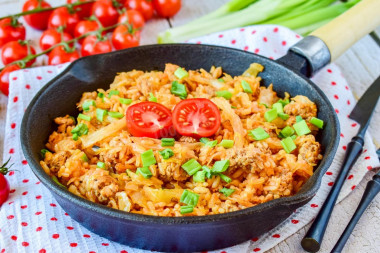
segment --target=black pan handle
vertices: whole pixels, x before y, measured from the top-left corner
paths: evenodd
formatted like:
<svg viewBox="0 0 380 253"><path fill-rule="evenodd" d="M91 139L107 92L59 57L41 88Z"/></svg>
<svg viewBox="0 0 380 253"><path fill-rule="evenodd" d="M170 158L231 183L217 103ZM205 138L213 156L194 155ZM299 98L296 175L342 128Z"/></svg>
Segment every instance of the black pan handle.
<svg viewBox="0 0 380 253"><path fill-rule="evenodd" d="M303 249L309 252L317 252L320 248L321 243L332 212L340 191L349 172L351 168L361 153L363 149L364 142L362 138L355 136L347 146L347 149L343 163L336 181L325 202L309 230L301 242Z"/></svg>
<svg viewBox="0 0 380 253"><path fill-rule="evenodd" d="M332 252L342 252L343 249L345 245L355 226L366 209L371 202L380 191L380 172L374 176L372 180L368 182L364 193L363 194L362 198L354 214L346 228L336 244L333 249Z"/></svg>

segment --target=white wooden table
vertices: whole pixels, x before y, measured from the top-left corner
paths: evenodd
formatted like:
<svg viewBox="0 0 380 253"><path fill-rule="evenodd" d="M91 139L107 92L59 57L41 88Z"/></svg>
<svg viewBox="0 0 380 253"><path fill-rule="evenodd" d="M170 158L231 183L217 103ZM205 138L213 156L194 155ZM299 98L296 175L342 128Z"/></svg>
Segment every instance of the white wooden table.
<svg viewBox="0 0 380 253"><path fill-rule="evenodd" d="M380 75L380 48L370 36L366 36L356 44L336 61L343 73L356 97L359 98L370 84ZM359 222L345 247L344 252L356 253L357 252L380 252L380 194L372 203ZM183 6L181 10L174 18L169 20L161 19L155 19L148 22L143 30L141 44L152 44L156 43L156 37L158 33L172 26L178 26L198 17L213 10L229 0L211 0L205 1L187 0L183 0ZM369 172L361 183L355 189L350 196L345 199L335 207L332 217L326 232L324 241L320 252L330 252L351 217L359 202L367 182L372 178L374 172ZM273 253L292 252L304 252L300 245L300 243L310 224L276 246L267 252ZM22 8L23 0L0 0L0 16L19 12ZM373 137L378 149L380 146L380 133L378 130L380 126L380 105L379 103L371 123L369 130ZM0 95L0 154L2 154L3 148L4 133L6 109L7 98ZM28 37L37 41L40 33L34 30L28 29ZM46 0L54 6L66 3L65 0ZM377 30L377 34L380 35L380 26Z"/></svg>

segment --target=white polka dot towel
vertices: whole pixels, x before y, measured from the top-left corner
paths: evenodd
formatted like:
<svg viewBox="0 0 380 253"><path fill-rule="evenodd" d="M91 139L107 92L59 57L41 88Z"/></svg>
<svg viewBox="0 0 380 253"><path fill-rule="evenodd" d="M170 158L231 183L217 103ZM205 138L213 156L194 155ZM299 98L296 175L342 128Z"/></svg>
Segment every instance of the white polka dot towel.
<svg viewBox="0 0 380 253"><path fill-rule="evenodd" d="M17 71L11 74L10 94L9 96L3 160L7 160L11 156L15 171L10 173L7 177L11 186L11 193L9 199L0 209L0 253L9 252L100 252L141 253L145 251L128 247L97 236L81 226L67 215L57 204L50 193L37 179L31 171L21 151L19 139L20 125L24 111L33 96L44 84L55 76L68 65L54 67L42 67ZM345 128L341 129L340 144L334 161L323 179L321 188L313 199L276 228L258 238L253 238L249 241L231 248L214 251L220 253L265 252L303 227L315 217L333 183L344 154L347 144L356 133L358 129L358 125L347 117L355 104L355 100L346 82L337 66L331 64L319 72L313 79L327 95L333 105L341 123ZM249 51L275 59L284 55L290 46L299 41L300 37L288 29L274 26L251 26L202 37L188 42L222 45ZM340 196L340 200L347 196L361 180L366 172L378 164L374 146L369 135L366 135L366 143L363 153L347 179Z"/></svg>

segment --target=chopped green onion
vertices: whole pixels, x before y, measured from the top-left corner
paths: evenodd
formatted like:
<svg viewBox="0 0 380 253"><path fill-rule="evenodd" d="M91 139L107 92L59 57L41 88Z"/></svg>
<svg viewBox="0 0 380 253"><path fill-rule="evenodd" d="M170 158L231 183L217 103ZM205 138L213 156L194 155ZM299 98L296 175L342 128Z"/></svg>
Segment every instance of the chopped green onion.
<svg viewBox="0 0 380 253"><path fill-rule="evenodd" d="M289 99L287 99L285 100L281 99L277 101L277 103L281 103L284 108L288 103L289 105Z"/></svg>
<svg viewBox="0 0 380 253"><path fill-rule="evenodd" d="M294 141L297 137L295 134L291 136L290 136Z"/></svg>
<svg viewBox="0 0 380 253"><path fill-rule="evenodd" d="M85 154L83 154L81 158L82 161L87 162L89 161L87 155Z"/></svg>
<svg viewBox="0 0 380 253"><path fill-rule="evenodd" d="M219 78L218 81L224 83L225 83L225 80L223 78Z"/></svg>
<svg viewBox="0 0 380 253"><path fill-rule="evenodd" d="M232 98L232 93L226 90L222 90L220 91L216 91L216 96L219 97L223 97L228 100Z"/></svg>
<svg viewBox="0 0 380 253"><path fill-rule="evenodd" d="M214 147L217 145L217 140L213 140L215 141L210 141L205 144L205 146Z"/></svg>
<svg viewBox="0 0 380 253"><path fill-rule="evenodd" d="M141 168L137 168L136 174L140 174L141 175L145 178L148 179L152 177L152 174L149 168L150 167L143 167Z"/></svg>
<svg viewBox="0 0 380 253"><path fill-rule="evenodd" d="M198 171L194 174L193 179L193 181L196 182L205 182L205 179L206 171Z"/></svg>
<svg viewBox="0 0 380 253"><path fill-rule="evenodd" d="M284 113L278 113L278 115L281 119L286 120L290 117L288 114Z"/></svg>
<svg viewBox="0 0 380 253"><path fill-rule="evenodd" d="M271 107L276 109L278 114L281 113L285 112L283 110L283 105L280 103L275 103L272 105L273 106Z"/></svg>
<svg viewBox="0 0 380 253"><path fill-rule="evenodd" d="M228 160L221 160L216 162L215 162L213 167L212 170L213 173L220 173L225 172L228 168L230 164L230 161Z"/></svg>
<svg viewBox="0 0 380 253"><path fill-rule="evenodd" d="M181 206L180 208L180 212L181 214L185 214L192 213L194 211L194 207L190 205L186 206Z"/></svg>
<svg viewBox="0 0 380 253"><path fill-rule="evenodd" d="M227 197L228 197L235 191L234 189L224 188L218 191L220 192Z"/></svg>
<svg viewBox="0 0 380 253"><path fill-rule="evenodd" d="M77 136L87 135L88 133L88 126L86 124L82 123L78 124L75 128L74 127L71 131L72 134L77 134Z"/></svg>
<svg viewBox="0 0 380 253"><path fill-rule="evenodd" d="M169 148L167 148L161 151L159 151L160 155L162 156L164 160L168 159L174 155L174 152Z"/></svg>
<svg viewBox="0 0 380 253"><path fill-rule="evenodd" d="M310 121L310 123L321 129L323 128L324 122L324 121L315 117L312 117Z"/></svg>
<svg viewBox="0 0 380 253"><path fill-rule="evenodd" d="M192 159L188 161L181 166L189 175L193 175L198 171L201 169L201 165L194 159Z"/></svg>
<svg viewBox="0 0 380 253"><path fill-rule="evenodd" d="M58 179L54 174L52 177L52 179L53 181L60 186L66 188L66 186L60 183Z"/></svg>
<svg viewBox="0 0 380 253"><path fill-rule="evenodd" d="M161 141L161 145L162 147L169 146L174 146L175 142L175 139L173 138L162 138Z"/></svg>
<svg viewBox="0 0 380 253"><path fill-rule="evenodd" d="M182 99L186 99L188 94L187 93L185 85L181 84L177 81L173 81L172 83L171 90L170 88L171 93L175 95L180 97Z"/></svg>
<svg viewBox="0 0 380 253"><path fill-rule="evenodd" d="M189 75L187 71L180 67L179 68L178 67L174 73L175 76L179 79L181 79L185 77L188 77Z"/></svg>
<svg viewBox="0 0 380 253"><path fill-rule="evenodd" d="M282 140L281 139L281 143L284 149L287 153L291 153L295 148L296 150L296 146L292 138L290 137L288 137L286 138Z"/></svg>
<svg viewBox="0 0 380 253"><path fill-rule="evenodd" d="M266 121L270 122L277 118L278 114L277 111L278 110L274 108L265 112L264 117L266 120Z"/></svg>
<svg viewBox="0 0 380 253"><path fill-rule="evenodd" d="M233 180L231 178L223 174L218 174L221 178L221 179L227 183L229 183Z"/></svg>
<svg viewBox="0 0 380 253"><path fill-rule="evenodd" d="M301 120L303 121L300 121L294 124L293 127L296 132L298 136L304 135L310 133L311 131L307 125L307 124L305 120Z"/></svg>
<svg viewBox="0 0 380 253"><path fill-rule="evenodd" d="M225 148L232 148L234 144L234 141L232 140L223 140L217 145L220 146L221 146Z"/></svg>
<svg viewBox="0 0 380 253"><path fill-rule="evenodd" d="M107 111L99 108L97 108L96 111L96 117L98 121L103 122L104 117L107 115Z"/></svg>
<svg viewBox="0 0 380 253"><path fill-rule="evenodd" d="M147 151L146 151L141 154L141 159L144 167L149 167L149 166L157 163L157 161L156 160L152 149L151 149Z"/></svg>
<svg viewBox="0 0 380 253"><path fill-rule="evenodd" d="M232 109L237 109L237 107L235 106L231 106Z"/></svg>
<svg viewBox="0 0 380 253"><path fill-rule="evenodd" d="M119 98L119 102L122 104L124 104L128 105L132 103L132 99L123 98Z"/></svg>
<svg viewBox="0 0 380 253"><path fill-rule="evenodd" d="M81 114L81 112L78 116L78 119L87 120L85 121L90 121L91 119L91 117L87 115Z"/></svg>
<svg viewBox="0 0 380 253"><path fill-rule="evenodd" d="M281 130L280 134L285 138L293 135L295 131L289 126L287 126Z"/></svg>
<svg viewBox="0 0 380 253"><path fill-rule="evenodd" d="M241 81L242 89L243 87L244 92L249 93L253 93L253 92L249 83L244 80Z"/></svg>
<svg viewBox="0 0 380 253"><path fill-rule="evenodd" d="M124 114L119 112L108 112L108 115L113 118L117 118L120 119L124 117Z"/></svg>
<svg viewBox="0 0 380 253"><path fill-rule="evenodd" d="M119 95L120 92L117 90L111 90L109 93L108 97L110 98L114 95Z"/></svg>
<svg viewBox="0 0 380 253"><path fill-rule="evenodd" d="M103 103L104 102L104 98L105 94L101 92L100 93L99 92L97 96L102 99Z"/></svg>
<svg viewBox="0 0 380 253"><path fill-rule="evenodd" d="M50 152L50 151L46 149L42 149L41 152L43 158L45 158L46 153Z"/></svg>
<svg viewBox="0 0 380 253"><path fill-rule="evenodd" d="M182 194L180 200L180 202L188 205L195 206L197 205L199 199L199 195L190 191L189 191L185 189Z"/></svg>
<svg viewBox="0 0 380 253"><path fill-rule="evenodd" d="M303 118L302 117L298 115L297 117L296 115L296 122L299 122L303 120Z"/></svg>
<svg viewBox="0 0 380 253"><path fill-rule="evenodd" d="M107 168L106 167L104 162L97 162L97 167L103 169Z"/></svg>
<svg viewBox="0 0 380 253"><path fill-rule="evenodd" d="M211 178L213 173L212 172L212 171L208 166L204 165L203 167L202 165L202 170L205 171L205 175L207 178Z"/></svg>
<svg viewBox="0 0 380 253"><path fill-rule="evenodd" d="M152 94L154 93L150 93L149 96L148 100L152 102L157 102L157 98Z"/></svg>
<svg viewBox="0 0 380 253"><path fill-rule="evenodd" d="M250 135L256 140L257 140L257 141L266 139L270 137L270 136L263 128L259 127L255 129L250 131Z"/></svg>
<svg viewBox="0 0 380 253"><path fill-rule="evenodd" d="M82 107L84 111L88 111L90 110L90 106L94 106L95 108L96 104L94 100L87 100L83 103Z"/></svg>
<svg viewBox="0 0 380 253"><path fill-rule="evenodd" d="M199 142L200 140L200 142L205 144L209 142L211 140L208 138L203 137L201 138L200 138Z"/></svg>
<svg viewBox="0 0 380 253"><path fill-rule="evenodd" d="M76 141L78 140L78 134L74 133L72 137L73 140Z"/></svg>
<svg viewBox="0 0 380 253"><path fill-rule="evenodd" d="M265 108L269 108L267 104L263 103L259 103L259 105L263 105Z"/></svg>

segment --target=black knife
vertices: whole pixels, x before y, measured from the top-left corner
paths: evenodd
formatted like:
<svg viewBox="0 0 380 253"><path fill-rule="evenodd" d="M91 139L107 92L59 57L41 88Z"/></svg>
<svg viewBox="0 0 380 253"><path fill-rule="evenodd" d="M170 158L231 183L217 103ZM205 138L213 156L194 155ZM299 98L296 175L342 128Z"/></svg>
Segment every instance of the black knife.
<svg viewBox="0 0 380 253"><path fill-rule="evenodd" d="M319 251L321 243L333 209L340 191L350 170L362 152L364 143L364 136L369 124L373 112L376 106L380 93L380 76L363 95L351 113L349 117L360 124L360 128L358 134L354 136L348 145L344 159L335 183L322 207L309 230L301 242L303 249L309 252L315 252Z"/></svg>

